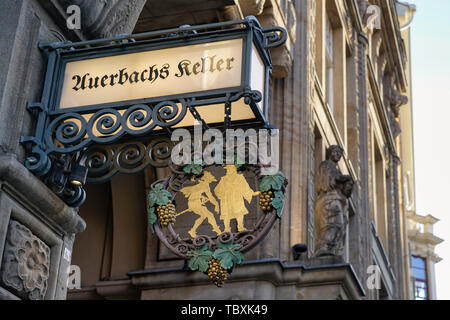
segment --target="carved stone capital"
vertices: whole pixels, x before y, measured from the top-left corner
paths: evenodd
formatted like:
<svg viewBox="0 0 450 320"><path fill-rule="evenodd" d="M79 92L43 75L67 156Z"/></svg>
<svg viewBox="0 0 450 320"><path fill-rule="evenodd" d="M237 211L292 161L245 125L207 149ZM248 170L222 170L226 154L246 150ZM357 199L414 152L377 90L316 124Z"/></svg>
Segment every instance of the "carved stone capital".
<svg viewBox="0 0 450 320"><path fill-rule="evenodd" d="M89 38L106 38L121 34L128 34L132 33L133 29L147 0L129 0L125 1L119 0L56 0L63 9L71 5L76 5L80 7L81 11L81 32Z"/></svg>
<svg viewBox="0 0 450 320"><path fill-rule="evenodd" d="M285 45L281 46L282 47L275 48L271 50L272 64L273 64L272 75L273 78L282 78L287 76L291 70L292 66L292 58L290 52Z"/></svg>
<svg viewBox="0 0 450 320"><path fill-rule="evenodd" d="M251 15L256 16L260 15L263 11L266 0L237 0L238 3L244 16L248 16Z"/></svg>
<svg viewBox="0 0 450 320"><path fill-rule="evenodd" d="M272 3L271 7L266 5L262 14L258 18L264 28L268 28L276 26L282 26L287 30L289 35L288 39L284 45L276 48L271 49L272 63L273 68L272 75L273 78L282 78L287 76L291 69L293 61L291 52L292 44L295 40L296 19L294 10L291 2L289 1L286 7L286 12L281 12L280 8Z"/></svg>
<svg viewBox="0 0 450 320"><path fill-rule="evenodd" d="M37 300L44 299L48 285L50 262L50 248L42 241L33 234L28 228L16 221L11 220L9 226L5 246L1 271L0 269L1 281L5 287L12 290L17 296L24 299Z"/></svg>
<svg viewBox="0 0 450 320"><path fill-rule="evenodd" d="M364 27L366 27L367 19L368 18L367 14L367 10L371 4L370 3L369 1L365 0L357 0L357 3L360 16L363 23Z"/></svg>
<svg viewBox="0 0 450 320"><path fill-rule="evenodd" d="M408 96L403 95L399 92L395 83L395 79L393 73L388 73L385 77L383 82L383 86L385 106L389 115L390 125L391 123L391 128L394 138L398 136L401 132L400 126L396 119L399 115L400 111L400 107L408 103Z"/></svg>

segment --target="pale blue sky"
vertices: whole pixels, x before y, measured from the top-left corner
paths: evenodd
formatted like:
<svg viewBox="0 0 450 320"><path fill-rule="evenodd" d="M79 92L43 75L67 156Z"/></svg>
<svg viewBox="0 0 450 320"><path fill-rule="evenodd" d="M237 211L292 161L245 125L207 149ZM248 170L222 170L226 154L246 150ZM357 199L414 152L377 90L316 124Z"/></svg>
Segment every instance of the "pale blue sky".
<svg viewBox="0 0 450 320"><path fill-rule="evenodd" d="M450 211L448 206L450 202L450 148L449 140L450 120L450 105L448 96L450 92L450 0L407 0L417 6L417 11L411 28L412 34L412 76L414 124L416 189L417 214L425 215L430 214L442 220L435 225L435 234L447 241L437 246L436 251L444 260L436 265L437 291L438 299L450 299Z"/></svg>

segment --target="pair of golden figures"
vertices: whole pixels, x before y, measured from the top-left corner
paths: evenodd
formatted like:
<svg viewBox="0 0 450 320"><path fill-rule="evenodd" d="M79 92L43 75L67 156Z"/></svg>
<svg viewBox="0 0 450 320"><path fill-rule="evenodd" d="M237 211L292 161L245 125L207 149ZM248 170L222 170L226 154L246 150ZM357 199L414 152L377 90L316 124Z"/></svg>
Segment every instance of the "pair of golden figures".
<svg viewBox="0 0 450 320"><path fill-rule="evenodd" d="M197 230L205 219L211 225L214 232L220 234L223 232L231 232L231 220L236 218L238 231L245 231L244 222L244 216L249 213L245 205L245 201L250 203L253 196L257 196L261 192L252 190L243 175L238 173L235 165L225 165L226 175L221 178L214 190L215 195L220 202L220 206L210 189L210 184L218 181L209 171L204 171L203 176L199 179L197 184L193 186L184 187L181 191L188 201L188 208L176 215L180 215L187 212L192 212L199 216L194 223L189 233L194 239L197 235ZM220 218L224 223L224 230L222 231L217 224L215 215L220 208ZM209 201L214 207L214 212L212 212L205 206Z"/></svg>

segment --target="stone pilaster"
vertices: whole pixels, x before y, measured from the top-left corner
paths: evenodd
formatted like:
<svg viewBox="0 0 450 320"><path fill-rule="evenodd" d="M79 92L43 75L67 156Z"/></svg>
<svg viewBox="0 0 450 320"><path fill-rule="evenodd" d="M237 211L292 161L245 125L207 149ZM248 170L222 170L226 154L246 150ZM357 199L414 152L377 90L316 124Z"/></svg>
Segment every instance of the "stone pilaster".
<svg viewBox="0 0 450 320"><path fill-rule="evenodd" d="M60 41L62 32L36 1L22 1L6 0L0 2L0 20L2 24L2 33L0 37L0 295L1 299L65 299L68 273L71 260L71 253L75 233L82 232L85 228L85 223L78 215L76 210L68 207L37 178L24 167L24 150L19 141L21 136L28 136L34 131L35 119L26 109L27 102L39 101L46 68L46 57L38 48L38 41Z"/></svg>
<svg viewBox="0 0 450 320"><path fill-rule="evenodd" d="M392 195L393 201L392 216L392 231L395 251L393 253L393 257L391 263L394 268L394 273L398 281L396 281L396 295L395 299L405 299L404 284L402 280L403 278L404 266L402 250L402 232L401 227L400 216L401 212L400 210L399 187L399 183L400 181L398 173L399 173L399 168L400 160L397 155L392 155Z"/></svg>
<svg viewBox="0 0 450 320"><path fill-rule="evenodd" d="M68 272L71 261L71 255L74 238L74 234L84 231L86 225L74 209L69 208L38 179L34 176L12 155L0 154L0 289L2 298L9 299L16 297L23 299L65 299L66 293Z"/></svg>
<svg viewBox="0 0 450 320"><path fill-rule="evenodd" d="M356 47L357 66L358 100L359 114L360 164L360 220L361 218L360 231L362 236L361 247L361 254L364 258L361 266L363 279L360 279L362 283L366 283L367 275L366 271L371 262L371 214L369 178L369 154L368 143L369 139L368 124L368 112L367 71L367 61L366 52L368 44L368 39L362 34L358 34L358 43Z"/></svg>
<svg viewBox="0 0 450 320"><path fill-rule="evenodd" d="M361 98L359 92L359 65L357 52L358 48L358 42L356 36L356 30L352 28L351 46L354 51L353 57L347 60L347 115L347 155L354 169L357 178L353 190L352 198L355 212L349 218L349 231L348 235L349 253L349 261L353 266L360 279L364 277L364 271L362 266L365 258L362 251L363 243L362 225L363 213L361 206L361 154L360 115L359 104Z"/></svg>

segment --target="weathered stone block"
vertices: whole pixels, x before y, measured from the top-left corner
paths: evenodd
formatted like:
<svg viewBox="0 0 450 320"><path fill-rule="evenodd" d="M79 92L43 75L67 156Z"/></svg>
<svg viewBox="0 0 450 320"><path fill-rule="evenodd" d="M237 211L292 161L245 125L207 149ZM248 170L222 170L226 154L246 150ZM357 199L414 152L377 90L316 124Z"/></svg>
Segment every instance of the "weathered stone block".
<svg viewBox="0 0 450 320"><path fill-rule="evenodd" d="M32 233L28 228L16 221L11 220L9 225L2 265L0 271L2 283L7 287L12 290L20 297L25 299L36 300L44 299L48 286L49 271L50 265L50 248L41 240Z"/></svg>

